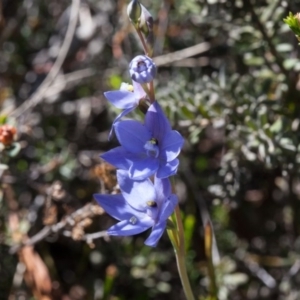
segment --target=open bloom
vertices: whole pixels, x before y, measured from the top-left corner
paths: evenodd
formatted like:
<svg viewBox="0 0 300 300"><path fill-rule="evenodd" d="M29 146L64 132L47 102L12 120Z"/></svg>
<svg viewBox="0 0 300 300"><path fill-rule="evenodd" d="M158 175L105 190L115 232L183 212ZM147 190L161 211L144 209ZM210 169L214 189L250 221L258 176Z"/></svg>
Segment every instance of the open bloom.
<svg viewBox="0 0 300 300"><path fill-rule="evenodd" d="M138 55L130 62L129 67L130 77L131 75L132 80L142 84L150 82L153 80L156 74L156 66L152 59L147 56L143 55Z"/></svg>
<svg viewBox="0 0 300 300"><path fill-rule="evenodd" d="M104 93L105 97L109 100L108 101L118 108L123 110L115 119L113 123L112 128L109 135L109 140L111 137L113 128L115 123L119 121L122 117L126 115L135 109L139 104L140 100L144 98L146 94L144 90L139 83L133 81L133 85L132 86L123 82L119 90L113 91L108 91Z"/></svg>
<svg viewBox="0 0 300 300"><path fill-rule="evenodd" d="M122 194L114 195L104 195L98 194L94 195L95 199L104 210L114 218L121 221L108 229L107 234L115 236L128 236L138 234L152 227L152 232L145 242L146 245L154 247L156 246L166 227L168 217L172 214L178 201L177 196L171 193L171 186L168 179L162 179L154 178L154 184L148 179L141 181L135 181L130 179L126 171L118 170L117 175L118 181Z"/></svg>
<svg viewBox="0 0 300 300"><path fill-rule="evenodd" d="M128 170L129 177L138 180L142 180L154 174L159 178L166 178L176 173L179 162L177 158L183 145L184 141L179 132L172 130L169 122L156 100L149 108L145 117L145 124L132 120L125 120L115 124L115 131L121 146L113 149L105 153L101 156L104 160L120 169Z"/></svg>

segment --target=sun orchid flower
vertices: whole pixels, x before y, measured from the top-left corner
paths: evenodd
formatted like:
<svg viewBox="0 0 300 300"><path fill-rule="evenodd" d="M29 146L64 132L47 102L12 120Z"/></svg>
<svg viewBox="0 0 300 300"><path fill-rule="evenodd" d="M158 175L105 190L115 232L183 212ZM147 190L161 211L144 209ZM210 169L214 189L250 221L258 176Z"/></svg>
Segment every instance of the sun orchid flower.
<svg viewBox="0 0 300 300"><path fill-rule="evenodd" d="M120 221L107 230L107 235L118 236L128 236L138 234L152 227L152 232L145 242L146 245L155 247L165 230L168 218L173 212L178 201L177 196L171 193L171 185L168 179L160 179L154 176L154 183L149 179L141 181L135 181L130 179L127 172L123 170L118 170L117 175L118 181L122 194L114 195L109 195L95 194L94 196L99 205L110 215L114 218Z"/></svg>
<svg viewBox="0 0 300 300"><path fill-rule="evenodd" d="M108 100L111 103L118 108L123 110L115 119L112 125L112 128L109 134L109 141L111 138L112 132L115 124L123 117L132 111L138 106L141 99L145 98L146 94L144 90L140 84L134 81L132 86L128 84L124 83L121 84L120 90L110 91L105 92L104 95Z"/></svg>
<svg viewBox="0 0 300 300"><path fill-rule="evenodd" d="M156 74L156 66L152 59L147 56L143 55L138 55L130 62L129 67L130 77L131 75L132 80L142 84L147 83L153 81L154 78Z"/></svg>
<svg viewBox="0 0 300 300"><path fill-rule="evenodd" d="M142 180L154 174L159 178L165 178L175 174L177 170L179 162L177 158L183 145L184 141L180 133L172 129L169 122L156 100L149 108L145 116L145 124L132 120L125 120L115 124L115 131L121 146L104 153L101 157L109 163L120 169L128 170L129 177L136 180Z"/></svg>

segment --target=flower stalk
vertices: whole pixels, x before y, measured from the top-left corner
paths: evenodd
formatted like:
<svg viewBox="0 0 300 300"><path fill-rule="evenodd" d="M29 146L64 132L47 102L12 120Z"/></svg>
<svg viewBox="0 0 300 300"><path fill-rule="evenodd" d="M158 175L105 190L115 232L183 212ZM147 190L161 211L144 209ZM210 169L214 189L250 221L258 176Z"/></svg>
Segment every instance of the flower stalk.
<svg viewBox="0 0 300 300"><path fill-rule="evenodd" d="M174 218L175 219L176 227L174 230L168 230L168 234L173 246L177 264L177 266L180 278L184 291L187 300L195 300L190 283L187 272L185 257L186 257L185 247L184 232L179 205L177 205L175 209Z"/></svg>
<svg viewBox="0 0 300 300"><path fill-rule="evenodd" d="M136 30L142 44L145 55L150 57L152 56L149 50L142 33L140 29L135 27Z"/></svg>

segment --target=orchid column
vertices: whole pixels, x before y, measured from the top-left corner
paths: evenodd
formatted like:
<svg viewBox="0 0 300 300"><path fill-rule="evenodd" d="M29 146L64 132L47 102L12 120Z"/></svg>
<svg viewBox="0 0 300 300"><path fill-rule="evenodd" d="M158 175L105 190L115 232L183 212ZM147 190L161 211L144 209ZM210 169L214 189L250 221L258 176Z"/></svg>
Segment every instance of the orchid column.
<svg viewBox="0 0 300 300"><path fill-rule="evenodd" d="M103 93L109 102L123 110L116 118L113 123L109 138L115 133L121 145L101 155L103 159L117 168L117 177L121 192L119 195L94 195L97 202L104 208L106 212L119 221L107 230L107 234L114 236L127 236L140 233L151 228L152 230L145 242L147 246L155 247L167 227L169 236L175 251L179 273L187 299L194 299L187 275L185 261L185 252L183 230L177 196L173 194L169 177L176 174L179 163L178 157L184 142L180 133L172 129L169 121L162 110L155 96L153 80L156 74L156 67L151 58L153 42L153 19L149 12L138 1L134 0L128 6L127 13L138 34L144 49L145 55L139 55L132 60L129 65L129 71L132 81L132 85L123 83L118 91L110 91ZM138 107L146 104L147 110L143 123L133 120L123 120L123 117ZM168 218L171 226L167 225Z"/></svg>

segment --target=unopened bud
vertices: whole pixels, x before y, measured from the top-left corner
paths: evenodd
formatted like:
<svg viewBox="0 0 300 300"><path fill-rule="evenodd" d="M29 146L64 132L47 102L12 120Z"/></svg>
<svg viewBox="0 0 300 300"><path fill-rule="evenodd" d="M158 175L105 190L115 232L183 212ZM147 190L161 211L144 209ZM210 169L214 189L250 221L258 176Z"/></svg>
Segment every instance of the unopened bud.
<svg viewBox="0 0 300 300"><path fill-rule="evenodd" d="M142 13L142 9L141 5L138 0L132 0L128 5L127 10L127 14L129 18L134 24L138 24L140 22L140 18Z"/></svg>
<svg viewBox="0 0 300 300"><path fill-rule="evenodd" d="M153 81L154 78L156 74L156 66L152 59L147 56L143 55L138 55L130 62L129 69L130 75L132 79L133 80L141 84L147 83Z"/></svg>
<svg viewBox="0 0 300 300"><path fill-rule="evenodd" d="M149 11L142 5L141 6L140 24L140 28L146 36L151 32L153 31L153 18Z"/></svg>
<svg viewBox="0 0 300 300"><path fill-rule="evenodd" d="M154 28L154 23L153 18L149 11L142 5L141 4L142 10L142 11L139 24L139 29L144 33L148 47L148 54L151 58L153 51L154 37L153 26Z"/></svg>

